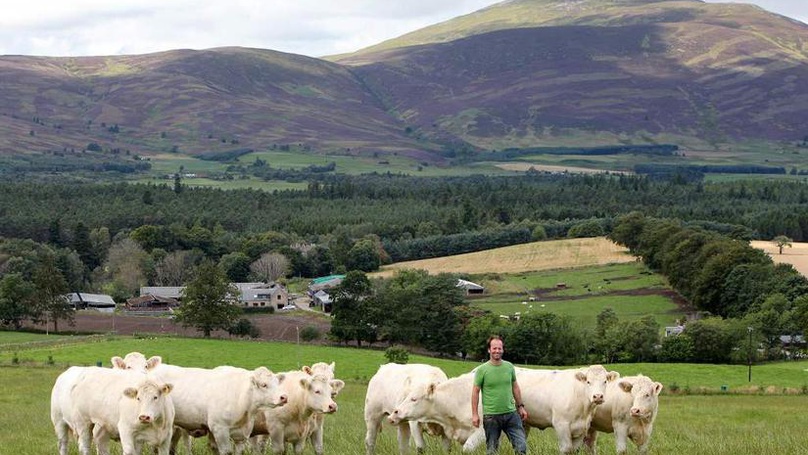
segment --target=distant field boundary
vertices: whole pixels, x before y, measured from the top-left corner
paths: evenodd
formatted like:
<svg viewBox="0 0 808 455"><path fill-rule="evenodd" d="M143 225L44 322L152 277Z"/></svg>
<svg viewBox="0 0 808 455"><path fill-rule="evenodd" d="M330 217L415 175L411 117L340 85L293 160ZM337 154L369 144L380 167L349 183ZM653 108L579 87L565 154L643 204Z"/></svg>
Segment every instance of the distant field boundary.
<svg viewBox="0 0 808 455"><path fill-rule="evenodd" d="M398 270L407 269L419 269L426 270L433 274L442 273L465 273L469 274L502 273L507 274L567 268L575 268L614 263L622 263L636 261L635 257L629 254L627 249L616 244L603 237L595 237L534 242L526 244L516 245L477 252L422 260L401 262L382 267L381 271L371 274L372 277L390 277Z"/></svg>

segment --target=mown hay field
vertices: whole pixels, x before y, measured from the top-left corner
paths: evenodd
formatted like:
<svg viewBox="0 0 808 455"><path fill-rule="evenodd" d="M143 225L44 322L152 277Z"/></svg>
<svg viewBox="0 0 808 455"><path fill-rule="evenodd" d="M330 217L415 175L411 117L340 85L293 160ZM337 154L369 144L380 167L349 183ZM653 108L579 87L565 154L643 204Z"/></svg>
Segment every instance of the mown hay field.
<svg viewBox="0 0 808 455"><path fill-rule="evenodd" d="M55 438L49 419L49 396L54 380L69 365L93 365L97 360L107 364L110 356L136 350L149 355L161 355L170 362L190 366L234 365L249 368L264 364L276 371L285 371L318 361L336 361L338 377L346 380L346 386L337 398L339 412L326 418L325 444L327 453L334 455L359 455L364 453L363 404L367 381L380 364L385 363L383 352L376 350L258 342L169 338L89 338L82 344L80 339L66 345L56 338L51 345L24 343L15 347L16 341L0 331L0 385L4 386L0 401L3 411L0 415L0 454L41 455L56 452ZM741 365L636 364L610 365L611 369L626 375L642 372L665 384L650 454L711 455L762 454L805 454L808 396L802 392L808 382L808 361L754 366L752 386L746 384L746 367ZM554 430L530 432L529 454L557 453ZM410 363L427 363L442 367L450 377L470 370L476 363L413 356ZM394 433L388 425L380 436L376 454L398 454ZM615 454L613 437L605 435L598 439L599 454ZM697 390L703 386L710 391L709 395L673 395L668 392L674 388ZM202 440L196 440L194 454L210 454ZM424 455L437 455L443 453L434 440ZM503 441L501 455L513 455L507 440ZM113 442L113 454L121 454L119 446ZM721 385L727 385L729 393L720 392ZM71 444L71 455L77 454L75 443ZM482 455L485 451L480 447L472 455ZM308 445L303 454L314 454Z"/></svg>
<svg viewBox="0 0 808 455"><path fill-rule="evenodd" d="M752 241L751 245L756 248L761 249L769 255L775 263L785 263L790 264L800 273L805 276L808 276L808 243L804 242L792 242L791 247L785 246L781 255L775 243L771 241Z"/></svg>
<svg viewBox="0 0 808 455"><path fill-rule="evenodd" d="M464 254L421 260L401 262L385 266L370 276L392 276L397 269L422 269L434 273L454 273L477 274L496 272L502 274L507 274L564 268L575 268L605 264L631 262L637 260L626 249L602 237L590 238L568 239L535 242Z"/></svg>

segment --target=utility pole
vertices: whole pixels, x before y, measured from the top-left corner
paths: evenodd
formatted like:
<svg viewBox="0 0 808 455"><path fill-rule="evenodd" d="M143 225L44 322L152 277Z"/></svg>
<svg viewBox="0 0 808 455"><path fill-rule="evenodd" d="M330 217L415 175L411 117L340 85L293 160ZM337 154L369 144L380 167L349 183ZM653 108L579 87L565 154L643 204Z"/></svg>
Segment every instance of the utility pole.
<svg viewBox="0 0 808 455"><path fill-rule="evenodd" d="M748 350L748 382L752 383L751 382L752 370L752 336L753 328L750 326L747 327L749 339Z"/></svg>

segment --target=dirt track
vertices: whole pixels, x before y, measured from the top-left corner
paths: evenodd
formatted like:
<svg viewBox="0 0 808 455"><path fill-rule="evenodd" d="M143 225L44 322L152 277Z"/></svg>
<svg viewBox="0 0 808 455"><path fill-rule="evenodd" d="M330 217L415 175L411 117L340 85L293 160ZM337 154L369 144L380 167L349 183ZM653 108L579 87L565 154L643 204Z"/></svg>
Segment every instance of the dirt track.
<svg viewBox="0 0 808 455"><path fill-rule="evenodd" d="M75 326L69 326L63 321L58 325L61 332L69 331L103 333L113 333L123 335L131 335L137 333L168 334L192 337L201 337L202 333L192 328L184 328L166 317L119 315L101 313L91 310L83 310L76 313L75 320ZM270 315L251 315L247 316L261 332L260 339L275 341L297 341L298 331L308 326L316 326L324 337L330 327L330 321L323 317L300 310L287 313L278 313ZM211 336L219 338L226 338L230 336L226 331L216 331ZM45 330L44 325L33 326L38 329ZM53 325L49 324L49 329L53 330Z"/></svg>

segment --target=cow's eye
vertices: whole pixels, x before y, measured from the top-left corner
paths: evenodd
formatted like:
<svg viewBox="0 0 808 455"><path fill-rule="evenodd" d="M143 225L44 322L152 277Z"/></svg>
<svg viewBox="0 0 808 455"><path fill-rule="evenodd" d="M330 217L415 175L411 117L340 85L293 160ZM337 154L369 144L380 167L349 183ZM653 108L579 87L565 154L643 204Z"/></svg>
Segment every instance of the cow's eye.
<svg viewBox="0 0 808 455"><path fill-rule="evenodd" d="M316 394L320 395L321 393L321 391L320 390L316 390L315 393Z"/></svg>

